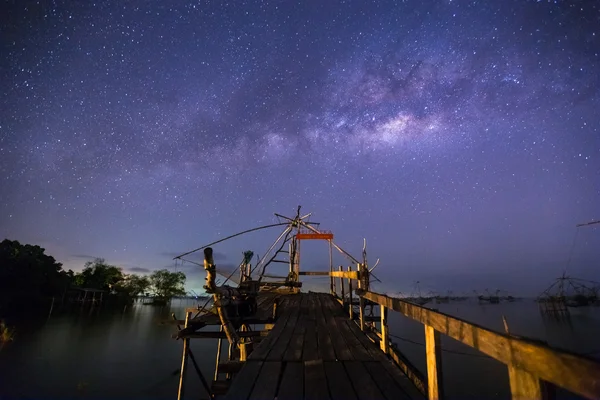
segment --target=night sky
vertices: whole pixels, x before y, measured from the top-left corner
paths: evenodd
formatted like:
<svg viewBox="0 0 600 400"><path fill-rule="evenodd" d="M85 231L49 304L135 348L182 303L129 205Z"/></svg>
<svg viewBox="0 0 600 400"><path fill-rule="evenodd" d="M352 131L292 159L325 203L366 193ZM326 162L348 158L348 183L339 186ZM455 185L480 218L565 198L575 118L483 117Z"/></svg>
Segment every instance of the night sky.
<svg viewBox="0 0 600 400"><path fill-rule="evenodd" d="M535 294L566 269L577 277L600 280L600 228L584 227L576 234L575 224L600 219L600 4L595 1L466 1L462 0L250 2L240 1L14 1L2 2L0 76L0 237L40 245L67 267L79 271L85 262L99 256L129 272L145 272L165 267L187 272L189 289L200 291L205 272L188 264L174 265L173 256L234 232L277 221L273 212L293 215L298 205L336 235L336 242L358 257L366 237L371 265L378 258L379 291L409 291L417 279L423 288L459 291L488 288ZM217 265L230 267L240 261L243 249L263 254L280 232L277 228L215 246ZM309 243L302 256L302 269L326 269L328 255L325 243Z"/></svg>

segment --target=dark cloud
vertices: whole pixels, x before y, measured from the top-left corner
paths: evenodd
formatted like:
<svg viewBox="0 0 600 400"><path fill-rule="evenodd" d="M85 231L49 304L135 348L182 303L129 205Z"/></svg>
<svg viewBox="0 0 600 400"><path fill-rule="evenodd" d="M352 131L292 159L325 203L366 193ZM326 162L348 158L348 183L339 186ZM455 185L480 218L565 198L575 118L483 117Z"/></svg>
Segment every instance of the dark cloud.
<svg viewBox="0 0 600 400"><path fill-rule="evenodd" d="M129 271L139 273L150 273L151 271L150 269L142 267L127 267L126 269Z"/></svg>
<svg viewBox="0 0 600 400"><path fill-rule="evenodd" d="M90 255L80 254L74 254L70 257L83 259L90 260L95 260L101 258L101 257L94 256Z"/></svg>

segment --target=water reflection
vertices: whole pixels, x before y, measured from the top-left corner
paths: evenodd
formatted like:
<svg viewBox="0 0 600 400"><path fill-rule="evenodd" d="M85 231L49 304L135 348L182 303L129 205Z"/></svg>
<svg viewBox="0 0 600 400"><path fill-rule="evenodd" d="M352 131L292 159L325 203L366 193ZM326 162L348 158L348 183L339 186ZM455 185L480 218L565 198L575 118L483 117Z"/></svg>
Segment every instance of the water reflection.
<svg viewBox="0 0 600 400"><path fill-rule="evenodd" d="M53 315L44 325L21 329L15 341L0 351L0 394L0 398L130 398L172 399L176 396L182 343L169 338L176 328L172 325L162 325L158 322L169 319L172 311L182 320L187 307L196 306L195 301L175 301L170 309L138 304L124 312L111 312L107 310L77 311L64 315ZM599 349L597 339L600 335L600 307L591 307L571 310L571 317L567 320L557 320L540 314L537 304L528 300L493 305L481 305L470 301L435 305L439 310L499 331L504 331L502 316L506 316L511 334L538 338L551 344L575 352L584 353ZM510 398L506 366L458 342L442 336L444 379L446 394L451 398ZM390 330L399 348L421 371L425 372L424 326L390 311L389 318ZM207 380L213 376L216 340L192 340L191 347ZM188 371L186 398L200 398L205 395L194 370Z"/></svg>
<svg viewBox="0 0 600 400"><path fill-rule="evenodd" d="M176 328L172 325L161 325L159 321L169 319L171 311L182 317L186 307L194 306L196 302L176 300L170 309L137 304L123 313L116 313L105 310L83 310L66 315L51 317L42 328L19 332L18 338L0 354L0 394L10 398L94 398L98 397L157 398L172 399L176 394L178 370L182 348L181 343L169 338ZM197 340L192 345L204 374L212 376L217 341ZM188 380L190 392L200 395L201 388L196 378L191 373Z"/></svg>

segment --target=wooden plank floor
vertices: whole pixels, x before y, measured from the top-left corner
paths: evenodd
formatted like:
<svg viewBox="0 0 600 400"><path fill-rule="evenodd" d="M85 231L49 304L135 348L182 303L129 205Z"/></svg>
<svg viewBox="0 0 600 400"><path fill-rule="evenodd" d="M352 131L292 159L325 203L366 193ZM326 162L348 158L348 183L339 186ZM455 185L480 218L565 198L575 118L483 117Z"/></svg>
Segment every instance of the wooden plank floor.
<svg viewBox="0 0 600 400"><path fill-rule="evenodd" d="M271 332L253 351L245 365L235 377L225 398L233 400L248 399L306 400L321 399L390 399L422 398L404 374L363 334L355 323L348 320L347 314L331 295L322 293L302 293L282 296L280 302L281 312Z"/></svg>

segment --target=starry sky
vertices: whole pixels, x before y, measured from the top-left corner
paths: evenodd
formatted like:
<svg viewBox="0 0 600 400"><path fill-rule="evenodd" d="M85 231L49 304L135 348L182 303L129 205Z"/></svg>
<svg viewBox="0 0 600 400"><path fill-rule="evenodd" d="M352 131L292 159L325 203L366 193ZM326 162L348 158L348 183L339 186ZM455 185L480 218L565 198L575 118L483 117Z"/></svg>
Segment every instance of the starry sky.
<svg viewBox="0 0 600 400"><path fill-rule="evenodd" d="M575 224L600 219L600 5L595 1L545 1L507 0L491 2L456 0L384 1L107 1L14 0L2 2L0 76L0 237L40 245L67 267L79 271L85 262L99 256L129 272L145 273L162 268L183 270L188 276L188 288L200 292L205 272L190 264L174 264L173 256L246 228L277 222L274 212L293 216L299 204L336 237L335 241L358 258L366 237L370 263L382 259L375 271L382 291L409 291L417 279L423 289L465 291L499 288L517 293L538 293L566 268L577 277L600 280L600 227L575 228ZM276 227L215 246L217 266L232 268L246 249L262 255L280 232ZM303 248L302 269L320 270L329 264L325 243L307 243Z"/></svg>

